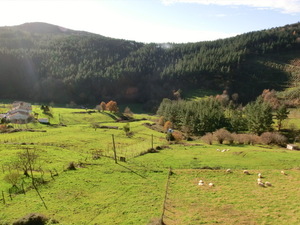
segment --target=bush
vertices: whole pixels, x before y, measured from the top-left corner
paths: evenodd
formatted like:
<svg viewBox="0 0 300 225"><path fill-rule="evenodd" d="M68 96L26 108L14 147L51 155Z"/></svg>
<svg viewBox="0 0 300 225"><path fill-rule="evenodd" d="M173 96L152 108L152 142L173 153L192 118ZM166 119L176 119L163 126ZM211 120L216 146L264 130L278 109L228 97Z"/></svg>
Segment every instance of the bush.
<svg viewBox="0 0 300 225"><path fill-rule="evenodd" d="M244 144L245 143L245 139L244 134L238 134L234 133L230 135L232 136L234 142L236 142L238 144Z"/></svg>
<svg viewBox="0 0 300 225"><path fill-rule="evenodd" d="M175 142L177 143L183 140L184 138L183 134L179 131L174 131L172 134L173 137Z"/></svg>
<svg viewBox="0 0 300 225"><path fill-rule="evenodd" d="M268 145L274 144L277 145L281 146L285 146L285 145L287 142L287 138L284 136L278 133L272 132L266 132L264 133L260 136L260 138L262 143Z"/></svg>
<svg viewBox="0 0 300 225"><path fill-rule="evenodd" d="M53 220L48 218L42 214L36 213L31 213L21 218L14 222L13 221L13 225L39 225L52 224L56 224L59 222L55 220Z"/></svg>
<svg viewBox="0 0 300 225"><path fill-rule="evenodd" d="M158 121L158 123L160 126L164 126L165 122L164 116L161 116Z"/></svg>
<svg viewBox="0 0 300 225"><path fill-rule="evenodd" d="M203 136L202 136L201 140L203 141L207 144L212 145L213 141L214 138L212 133L207 133Z"/></svg>
<svg viewBox="0 0 300 225"><path fill-rule="evenodd" d="M216 142L217 140L219 144L224 144L222 143L226 140L230 142L228 143L232 143L233 141L233 139L230 132L223 128L222 128L218 130L213 133L213 135L216 140Z"/></svg>
<svg viewBox="0 0 300 225"><path fill-rule="evenodd" d="M76 167L74 162L70 162L67 168L67 170L76 170Z"/></svg>
<svg viewBox="0 0 300 225"><path fill-rule="evenodd" d="M172 122L168 121L166 121L164 125L164 130L167 131L173 127L173 126Z"/></svg>
<svg viewBox="0 0 300 225"><path fill-rule="evenodd" d="M252 134L244 134L245 144L251 145L249 144L254 145L260 143L260 137L258 135Z"/></svg>
<svg viewBox="0 0 300 225"><path fill-rule="evenodd" d="M19 181L21 176L20 175L18 172L12 172L10 173L5 175L4 177L4 181L5 181L13 186L17 186L17 185Z"/></svg>
<svg viewBox="0 0 300 225"><path fill-rule="evenodd" d="M168 132L166 136L166 140L169 141L174 141L175 139L172 134L171 132Z"/></svg>
<svg viewBox="0 0 300 225"><path fill-rule="evenodd" d="M5 124L1 124L0 127L0 132L6 132L8 130L8 126Z"/></svg>

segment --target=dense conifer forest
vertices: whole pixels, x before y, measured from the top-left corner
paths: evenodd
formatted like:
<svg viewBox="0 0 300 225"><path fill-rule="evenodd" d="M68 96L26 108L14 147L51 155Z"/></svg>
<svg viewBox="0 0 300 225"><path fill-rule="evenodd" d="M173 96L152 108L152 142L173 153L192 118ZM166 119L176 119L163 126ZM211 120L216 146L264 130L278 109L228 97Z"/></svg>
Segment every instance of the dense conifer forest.
<svg viewBox="0 0 300 225"><path fill-rule="evenodd" d="M180 89L184 95L188 90L199 89L215 90L220 93L225 89L230 96L235 93L239 96L238 102L247 102L255 99L264 89L287 90L284 94L291 98L298 98L300 89L296 87L300 76L299 72L300 44L300 23L293 24L266 30L251 32L221 40L182 44L167 43L163 44L152 43L146 44L132 41L109 38L100 35L79 31L75 31L53 25L41 23L28 23L17 26L0 28L0 95L2 99L16 99L40 102L68 103L72 101L78 104L97 104L101 101L115 100L124 103L135 102L147 104L159 104L163 98L174 98L175 91Z"/></svg>

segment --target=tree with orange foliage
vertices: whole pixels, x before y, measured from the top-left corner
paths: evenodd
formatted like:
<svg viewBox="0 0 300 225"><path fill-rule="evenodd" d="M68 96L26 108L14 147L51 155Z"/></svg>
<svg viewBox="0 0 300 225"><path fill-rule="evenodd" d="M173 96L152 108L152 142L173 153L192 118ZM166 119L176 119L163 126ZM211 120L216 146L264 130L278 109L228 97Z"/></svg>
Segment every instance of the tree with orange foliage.
<svg viewBox="0 0 300 225"><path fill-rule="evenodd" d="M106 103L102 101L100 104L100 110L102 110L102 111L106 110Z"/></svg>
<svg viewBox="0 0 300 225"><path fill-rule="evenodd" d="M164 125L164 130L167 131L173 127L173 126L172 122L168 121L166 121Z"/></svg>
<svg viewBox="0 0 300 225"><path fill-rule="evenodd" d="M118 105L117 107L117 102L110 100L112 101L109 101L106 105L106 109L110 111L111 112L118 112L119 110Z"/></svg>

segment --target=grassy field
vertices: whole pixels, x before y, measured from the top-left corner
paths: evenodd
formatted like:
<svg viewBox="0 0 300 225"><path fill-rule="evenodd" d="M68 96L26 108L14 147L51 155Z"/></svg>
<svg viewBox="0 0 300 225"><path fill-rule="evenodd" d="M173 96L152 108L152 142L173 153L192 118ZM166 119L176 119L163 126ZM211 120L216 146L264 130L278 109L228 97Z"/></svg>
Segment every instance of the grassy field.
<svg viewBox="0 0 300 225"><path fill-rule="evenodd" d="M54 108L51 123L64 125L44 125L38 124L18 125L14 128L33 129L37 132L26 131L0 134L0 193L0 224L9 224L31 212L41 213L64 224L155 224L164 213L163 220L167 224L300 224L300 208L298 201L300 190L300 152L272 146L224 145L207 145L198 140L169 145L165 139L165 134L147 128L143 123L153 123L155 118L147 115L136 115L141 121L130 122L130 128L133 133L133 137L127 137L123 130L124 123L115 121L110 113L88 112L83 109ZM36 151L39 157L36 163L36 168L42 168L44 175L37 169L33 171L35 178L43 178L44 183L37 186L43 202L32 186L30 178L22 177L25 194L8 193L12 185L4 181L4 177L14 170L12 164L18 160L18 152L28 151ZM114 135L117 156L126 157L126 162L115 163L113 159L113 150L112 135ZM263 173L263 181L272 182L272 187L260 187L257 183L257 173ZM119 129L94 129L92 123L109 126L117 126ZM144 154L152 145L153 139L153 146L166 146L155 153ZM299 118L295 110L288 122L298 124ZM77 170L66 170L70 162L74 162ZM37 105L33 110L39 113L40 119L44 116ZM197 185L200 179L206 182L204 186ZM50 170L57 172L57 176L51 176ZM242 174L246 168L251 175ZM216 149L230 149L222 153ZM208 186L208 182L214 182L213 188ZM285 170L287 175L281 175L280 170ZM229 167L233 173L225 172ZM95 158L100 152L102 156ZM171 167L172 173L168 174Z"/></svg>

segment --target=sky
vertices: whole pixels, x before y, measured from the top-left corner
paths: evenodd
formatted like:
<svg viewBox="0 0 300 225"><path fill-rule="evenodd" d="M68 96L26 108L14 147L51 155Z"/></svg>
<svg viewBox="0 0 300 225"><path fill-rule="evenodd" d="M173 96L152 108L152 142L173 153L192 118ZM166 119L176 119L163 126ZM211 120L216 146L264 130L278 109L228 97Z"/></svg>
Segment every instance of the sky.
<svg viewBox="0 0 300 225"><path fill-rule="evenodd" d="M109 37L130 40L147 43L163 43L167 42L174 43L181 43L205 41L227 38L248 32L272 28L300 22L300 0L0 0L0 26L7 26L18 25L29 22L44 22L75 30L85 31L98 34Z"/></svg>

